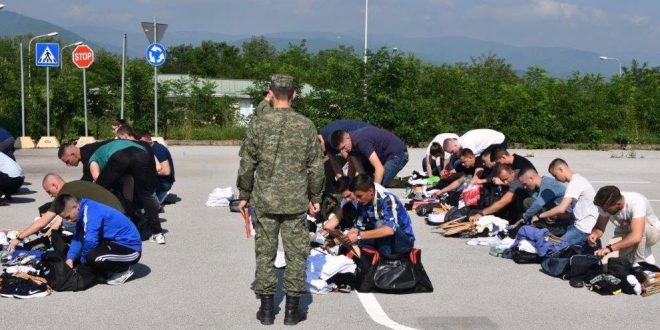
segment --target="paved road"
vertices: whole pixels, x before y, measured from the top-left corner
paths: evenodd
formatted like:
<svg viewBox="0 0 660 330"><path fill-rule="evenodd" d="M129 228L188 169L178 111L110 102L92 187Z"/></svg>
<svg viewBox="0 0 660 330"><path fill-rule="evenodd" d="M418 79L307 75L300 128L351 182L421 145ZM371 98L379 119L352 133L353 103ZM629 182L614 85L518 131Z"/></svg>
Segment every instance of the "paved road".
<svg viewBox="0 0 660 330"><path fill-rule="evenodd" d="M84 292L72 293L55 293L50 297L25 301L14 299L0 299L0 323L25 328L185 328L244 329L261 327L254 316L258 303L251 291L254 268L253 240L245 240L241 217L225 208L209 208L203 205L212 188L234 186L238 164L238 147L171 147L178 178L173 190L183 200L167 207L162 217L169 241L164 247L145 242L144 254L137 271L138 277L121 286L99 285ZM566 282L541 274L538 265L517 265L510 261L489 256L486 247L466 246L464 240L444 238L432 232L418 216L412 214L418 247L422 248L424 265L435 286L435 293L412 295L374 295L389 319L400 325L420 329L451 329L594 328L653 328L657 326L660 296L645 298L630 296L602 297L583 289L573 289ZM518 151L528 156L543 173L554 156L560 156L598 187L614 182L624 190L640 191L654 201L653 205L660 213L660 180L657 175L660 164L660 152L648 151L637 152L634 158L617 158L621 152L546 150ZM26 172L30 192L16 197L17 203L0 209L0 227L24 226L37 214L36 206L49 200L39 184L48 171L59 173L69 180L80 178L81 168L68 168L56 158L55 150L19 150L16 156ZM371 329L385 328L370 318L356 293L306 296L305 302L309 307L309 320L300 324L304 328L348 328ZM401 172L408 174L418 166L424 150L412 148L410 164ZM282 328L283 311L277 315L275 328Z"/></svg>

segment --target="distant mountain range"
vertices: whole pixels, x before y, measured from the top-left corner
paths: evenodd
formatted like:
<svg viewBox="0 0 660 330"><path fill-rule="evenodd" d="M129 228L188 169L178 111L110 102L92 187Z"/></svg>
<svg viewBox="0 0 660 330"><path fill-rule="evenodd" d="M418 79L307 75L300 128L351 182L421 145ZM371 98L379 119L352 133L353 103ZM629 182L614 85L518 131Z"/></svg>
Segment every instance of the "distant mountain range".
<svg viewBox="0 0 660 330"><path fill-rule="evenodd" d="M369 35L369 49L377 49L383 46L395 48L400 52L413 54L424 61L435 64L463 62L469 62L471 58L491 52L511 63L516 72L524 72L529 66L538 66L559 77L566 77L577 71L584 73L601 73L609 75L618 74L618 64L614 61L599 61L599 55L619 57L625 67L634 58L653 66L660 65L660 54L638 52L632 51L628 53L598 53L591 51L557 47L522 47L458 36L443 36L428 38L416 38L387 35ZM35 35L56 31L60 32L58 37L63 43L84 41L94 48L101 48L114 53L121 53L123 33L127 33L128 45L127 52L130 57L143 57L148 42L138 22L122 31L105 28L84 26L70 26L66 28L8 11L1 11L0 16L0 36L11 36L31 33ZM351 46L361 55L364 40L337 33L321 32L283 32L263 35L266 39L278 49L284 49L291 43L296 44L305 38L309 52L338 47L340 45ZM186 44L199 45L203 40L224 41L238 47L250 39L250 35L232 35L210 32L177 31L171 25L161 41L167 46Z"/></svg>

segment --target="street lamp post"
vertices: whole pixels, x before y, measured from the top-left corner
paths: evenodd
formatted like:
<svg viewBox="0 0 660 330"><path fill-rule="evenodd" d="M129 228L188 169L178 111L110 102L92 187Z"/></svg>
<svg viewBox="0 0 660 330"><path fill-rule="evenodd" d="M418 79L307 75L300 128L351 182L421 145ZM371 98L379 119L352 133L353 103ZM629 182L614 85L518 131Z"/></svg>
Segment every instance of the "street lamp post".
<svg viewBox="0 0 660 330"><path fill-rule="evenodd" d="M621 61L617 58L610 57L604 56L600 56L599 59L602 60L614 60L618 62L619 66L619 75L621 78L622 74L622 65Z"/></svg>
<svg viewBox="0 0 660 330"><path fill-rule="evenodd" d="M364 62L366 65L367 61L367 57L368 41L368 0L365 0L365 21L364 40Z"/></svg>

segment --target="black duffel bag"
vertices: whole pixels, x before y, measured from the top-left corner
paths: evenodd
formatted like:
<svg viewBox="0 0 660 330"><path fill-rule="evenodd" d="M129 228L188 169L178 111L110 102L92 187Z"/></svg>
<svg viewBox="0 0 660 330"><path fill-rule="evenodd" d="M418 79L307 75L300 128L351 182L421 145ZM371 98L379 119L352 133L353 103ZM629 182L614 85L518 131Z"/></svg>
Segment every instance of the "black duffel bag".
<svg viewBox="0 0 660 330"><path fill-rule="evenodd" d="M51 251L43 254L40 264L40 270L43 275L52 289L59 292L66 291L83 291L97 283L97 279L96 275L91 268L85 265L79 265L74 269L70 268L65 262L64 258Z"/></svg>
<svg viewBox="0 0 660 330"><path fill-rule="evenodd" d="M421 262L421 249L414 249L405 255L381 257L375 270L373 280L375 289L380 292L400 294L405 293L410 293L433 292L433 286Z"/></svg>
<svg viewBox="0 0 660 330"><path fill-rule="evenodd" d="M348 256L354 260L356 264L355 282L353 286L358 292L371 292L374 287L374 273L380 258L380 254L378 251L368 248L361 248L359 258L350 251Z"/></svg>
<svg viewBox="0 0 660 330"><path fill-rule="evenodd" d="M579 255L583 254L583 248L578 245L573 245L553 253L547 256L541 263L542 271L551 276L557 277L561 277L569 271L570 267L570 260L572 256Z"/></svg>

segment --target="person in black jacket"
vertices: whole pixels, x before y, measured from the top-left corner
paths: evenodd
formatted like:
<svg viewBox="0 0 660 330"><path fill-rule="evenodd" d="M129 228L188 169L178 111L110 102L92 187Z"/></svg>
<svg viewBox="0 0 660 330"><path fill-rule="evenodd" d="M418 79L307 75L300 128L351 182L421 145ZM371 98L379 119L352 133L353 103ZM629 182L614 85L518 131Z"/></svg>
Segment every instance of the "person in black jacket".
<svg viewBox="0 0 660 330"><path fill-rule="evenodd" d="M93 181L89 166L89 160L96 150L112 140L102 141L88 144L79 148L73 144L62 144L58 151L58 158L64 162L68 166L77 167L82 161L83 167L83 174L80 180L89 181Z"/></svg>

